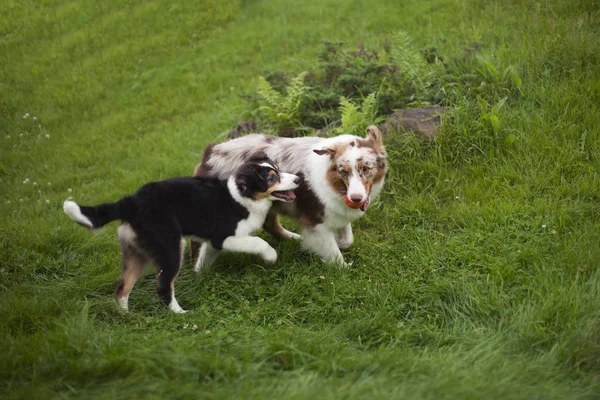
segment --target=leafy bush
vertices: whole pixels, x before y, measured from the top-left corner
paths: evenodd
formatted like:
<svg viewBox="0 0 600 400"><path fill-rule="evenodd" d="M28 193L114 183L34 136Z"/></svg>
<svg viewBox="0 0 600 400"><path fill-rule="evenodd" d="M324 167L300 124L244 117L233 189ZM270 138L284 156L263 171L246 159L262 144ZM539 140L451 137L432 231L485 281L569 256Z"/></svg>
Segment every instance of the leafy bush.
<svg viewBox="0 0 600 400"><path fill-rule="evenodd" d="M272 72L259 79L256 94L248 98L254 105L253 117L260 129L288 136L323 128L333 129L335 133L360 131L367 125L376 123L395 110L434 104L453 107L460 103L461 99L480 99L490 104L499 104L519 96L521 80L514 66L504 67L498 66L489 58L477 54L481 46L474 44L458 55L451 57L441 55L435 46L419 51L405 32L398 32L391 41L386 41L381 51L367 50L362 44L354 51L344 50L342 43L324 42L316 71L302 73L289 79L286 73ZM498 128L497 115L488 113L483 108L482 119L493 130Z"/></svg>

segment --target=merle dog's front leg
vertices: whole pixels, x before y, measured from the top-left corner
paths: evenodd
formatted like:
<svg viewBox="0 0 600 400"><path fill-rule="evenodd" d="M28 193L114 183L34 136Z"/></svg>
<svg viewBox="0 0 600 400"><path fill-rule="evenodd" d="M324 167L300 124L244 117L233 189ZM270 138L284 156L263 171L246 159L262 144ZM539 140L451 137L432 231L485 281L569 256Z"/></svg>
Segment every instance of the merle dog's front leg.
<svg viewBox="0 0 600 400"><path fill-rule="evenodd" d="M338 246L341 250L348 249L352 245L354 240L353 235L352 228L350 222L346 226L336 231L335 232L335 239Z"/></svg>
<svg viewBox="0 0 600 400"><path fill-rule="evenodd" d="M304 248L315 253L320 256L323 262L327 263L336 264L342 266L349 266L345 262L342 254L338 246L334 232L330 231L321 224L311 228L304 228L302 234L303 240L302 244Z"/></svg>
<svg viewBox="0 0 600 400"><path fill-rule="evenodd" d="M275 263L277 259L277 253L268 243L259 237L249 236L231 236L224 239L222 246L223 250L235 252L240 252L260 255L267 263Z"/></svg>

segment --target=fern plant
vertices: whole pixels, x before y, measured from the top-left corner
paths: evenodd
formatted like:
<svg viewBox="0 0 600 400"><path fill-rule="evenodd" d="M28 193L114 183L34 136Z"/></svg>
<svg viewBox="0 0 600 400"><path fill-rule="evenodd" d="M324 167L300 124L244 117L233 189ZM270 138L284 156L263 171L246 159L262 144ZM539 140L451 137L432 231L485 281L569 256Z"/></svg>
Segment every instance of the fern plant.
<svg viewBox="0 0 600 400"><path fill-rule="evenodd" d="M341 115L341 125L333 130L337 134L341 133L356 134L363 134L366 129L369 125L376 124L382 121L382 118L377 116L378 100L377 93L371 93L365 98L363 98L360 105L355 103L343 96L340 99L339 111Z"/></svg>
<svg viewBox="0 0 600 400"><path fill-rule="evenodd" d="M401 31L396 34L395 39L390 49L390 55L395 65L401 67L408 72L411 77L418 77L426 65L425 61L420 52L415 49L413 45L410 36L405 32Z"/></svg>
<svg viewBox="0 0 600 400"><path fill-rule="evenodd" d="M258 104L257 112L262 119L274 128L282 132L301 125L300 118L304 101L309 88L304 82L307 72L303 72L292 79L284 95L273 88L273 87L264 77L260 76L257 84Z"/></svg>
<svg viewBox="0 0 600 400"><path fill-rule="evenodd" d="M395 38L389 47L388 53L391 61L404 75L406 80L405 84L412 88L412 92L411 103L422 104L429 104L428 99L435 96L431 93L431 89L437 81L439 82L444 68L442 63L435 55L436 49L426 49L430 53L425 54L415 48L410 37L406 32L401 31L396 33Z"/></svg>

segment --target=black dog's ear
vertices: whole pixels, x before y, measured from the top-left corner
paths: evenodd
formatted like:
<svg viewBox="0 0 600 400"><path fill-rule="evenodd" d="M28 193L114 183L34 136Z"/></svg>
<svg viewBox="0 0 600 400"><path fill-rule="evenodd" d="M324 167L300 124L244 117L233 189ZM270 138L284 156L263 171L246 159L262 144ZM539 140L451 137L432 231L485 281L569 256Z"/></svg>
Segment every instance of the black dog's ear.
<svg viewBox="0 0 600 400"><path fill-rule="evenodd" d="M252 195L251 191L246 183L244 179L238 179L240 178L236 179L236 185L238 189L241 196L246 197L251 197Z"/></svg>

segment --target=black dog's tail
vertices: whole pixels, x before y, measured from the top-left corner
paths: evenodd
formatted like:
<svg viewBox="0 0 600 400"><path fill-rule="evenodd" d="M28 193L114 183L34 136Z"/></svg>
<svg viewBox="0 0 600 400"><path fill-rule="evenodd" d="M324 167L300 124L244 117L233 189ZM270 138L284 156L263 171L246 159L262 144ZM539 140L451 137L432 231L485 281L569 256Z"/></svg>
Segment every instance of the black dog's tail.
<svg viewBox="0 0 600 400"><path fill-rule="evenodd" d="M126 197L114 203L106 203L95 206L80 206L73 201L67 200L64 202L63 209L70 219L79 224L90 229L97 229L115 220L129 220L135 216L136 208L133 201L130 197Z"/></svg>

